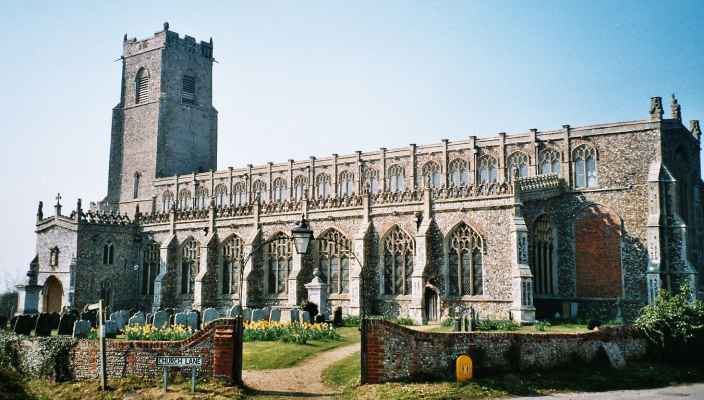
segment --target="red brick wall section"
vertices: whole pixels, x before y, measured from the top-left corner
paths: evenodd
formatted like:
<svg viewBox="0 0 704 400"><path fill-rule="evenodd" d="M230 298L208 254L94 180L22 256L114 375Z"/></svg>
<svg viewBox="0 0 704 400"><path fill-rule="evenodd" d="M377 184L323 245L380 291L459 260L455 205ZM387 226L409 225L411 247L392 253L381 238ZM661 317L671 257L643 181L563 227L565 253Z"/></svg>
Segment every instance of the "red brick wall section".
<svg viewBox="0 0 704 400"><path fill-rule="evenodd" d="M123 377L129 375L144 377L159 377L164 371L156 366L157 356L168 355L177 355L200 356L203 360L203 365L198 371L198 375L219 378L234 384L231 380L234 375L233 369L233 352L234 344L233 335L235 324L235 319L222 319L210 323L207 328L198 332L188 339L180 341L142 341L108 340L106 349L108 378ZM80 380L97 378L99 373L99 363L98 358L99 344L97 340L80 340L76 346L72 349L69 362L75 379ZM190 375L190 369L183 368L181 373Z"/></svg>
<svg viewBox="0 0 704 400"><path fill-rule="evenodd" d="M575 222L576 264L576 293L578 297L589 298L615 298L622 296L621 257L620 241L621 235L621 226L619 217L603 206L591 206L582 210L577 217Z"/></svg>
<svg viewBox="0 0 704 400"><path fill-rule="evenodd" d="M466 353L473 359L476 375L487 375L498 372L518 372L524 370L547 370L567 364L573 364L575 359L590 362L599 356L601 342L617 343L627 360L645 357L647 350L647 340L639 336L634 330L627 328L610 329L576 334L557 334L509 332L433 333L416 331L382 320L370 320L367 324L366 343L368 351L365 381L370 384L397 381L425 381L434 379L453 380L455 363L458 356Z"/></svg>

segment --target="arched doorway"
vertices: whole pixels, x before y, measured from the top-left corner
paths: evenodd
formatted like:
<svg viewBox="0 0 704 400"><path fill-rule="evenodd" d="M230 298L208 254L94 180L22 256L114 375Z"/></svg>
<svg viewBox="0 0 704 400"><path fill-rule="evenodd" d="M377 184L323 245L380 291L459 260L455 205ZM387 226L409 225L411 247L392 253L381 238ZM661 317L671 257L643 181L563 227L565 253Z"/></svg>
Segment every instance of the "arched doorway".
<svg viewBox="0 0 704 400"><path fill-rule="evenodd" d="M54 276L50 276L46 281L44 287L44 312L50 313L55 312L60 312L62 307L63 290L61 282Z"/></svg>
<svg viewBox="0 0 704 400"><path fill-rule="evenodd" d="M439 321L439 298L438 293L436 289L430 286L426 286L424 292L424 305L423 303L424 308L425 318L428 323L433 323Z"/></svg>

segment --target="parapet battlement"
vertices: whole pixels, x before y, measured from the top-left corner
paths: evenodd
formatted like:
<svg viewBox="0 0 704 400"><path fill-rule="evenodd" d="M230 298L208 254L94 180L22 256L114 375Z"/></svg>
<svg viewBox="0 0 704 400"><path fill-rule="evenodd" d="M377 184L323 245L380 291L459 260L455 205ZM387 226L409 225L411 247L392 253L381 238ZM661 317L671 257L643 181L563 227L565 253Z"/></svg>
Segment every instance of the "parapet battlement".
<svg viewBox="0 0 704 400"><path fill-rule="evenodd" d="M126 33L123 38L123 57L128 57L150 51L167 47L179 47L190 52L202 55L204 57L212 59L213 51L213 41L211 37L209 42L201 41L197 43L195 38L187 35L181 38L177 32L169 31L169 23L165 21L163 30L155 33L154 36L140 40L136 38L128 38Z"/></svg>

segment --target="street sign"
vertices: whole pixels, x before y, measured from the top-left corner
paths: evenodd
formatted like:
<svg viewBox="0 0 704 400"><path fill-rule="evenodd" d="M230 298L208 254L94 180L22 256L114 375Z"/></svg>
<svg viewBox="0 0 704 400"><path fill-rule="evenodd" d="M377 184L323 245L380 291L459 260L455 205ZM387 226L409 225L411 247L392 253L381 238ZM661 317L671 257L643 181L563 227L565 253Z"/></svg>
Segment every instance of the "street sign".
<svg viewBox="0 0 704 400"><path fill-rule="evenodd" d="M473 362L471 358L467 355L462 355L457 358L456 364L456 378L458 382L467 382L473 378Z"/></svg>
<svg viewBox="0 0 704 400"><path fill-rule="evenodd" d="M202 366L202 358L198 356L157 356L157 367L163 367L163 389L166 393L168 384L168 368L175 367L173 368L191 367L192 376L191 383L191 391L195 393L196 381L196 369Z"/></svg>

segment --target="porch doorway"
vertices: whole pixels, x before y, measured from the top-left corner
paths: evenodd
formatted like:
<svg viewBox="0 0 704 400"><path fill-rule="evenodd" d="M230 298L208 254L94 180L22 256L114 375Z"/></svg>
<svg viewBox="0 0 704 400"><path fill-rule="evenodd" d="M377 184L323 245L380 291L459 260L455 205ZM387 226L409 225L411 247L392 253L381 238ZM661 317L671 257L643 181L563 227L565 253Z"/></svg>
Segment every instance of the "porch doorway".
<svg viewBox="0 0 704 400"><path fill-rule="evenodd" d="M439 298L437 290L434 288L426 285L424 293L424 308L425 318L428 323L434 323L439 321Z"/></svg>
<svg viewBox="0 0 704 400"><path fill-rule="evenodd" d="M55 312L57 313L61 312L62 306L63 289L60 281L54 276L50 276L46 281L44 286L45 290L44 301L44 312L49 313Z"/></svg>

